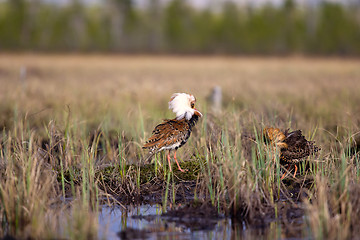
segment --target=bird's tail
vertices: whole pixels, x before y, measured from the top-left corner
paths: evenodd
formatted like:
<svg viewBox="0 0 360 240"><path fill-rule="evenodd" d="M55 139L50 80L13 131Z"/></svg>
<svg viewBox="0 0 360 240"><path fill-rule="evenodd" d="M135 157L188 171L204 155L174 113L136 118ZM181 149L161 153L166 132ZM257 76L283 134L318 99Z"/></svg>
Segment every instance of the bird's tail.
<svg viewBox="0 0 360 240"><path fill-rule="evenodd" d="M316 146L314 141L308 141L307 144L309 148L310 154L312 154L316 155L320 150L321 152L321 148L317 146Z"/></svg>

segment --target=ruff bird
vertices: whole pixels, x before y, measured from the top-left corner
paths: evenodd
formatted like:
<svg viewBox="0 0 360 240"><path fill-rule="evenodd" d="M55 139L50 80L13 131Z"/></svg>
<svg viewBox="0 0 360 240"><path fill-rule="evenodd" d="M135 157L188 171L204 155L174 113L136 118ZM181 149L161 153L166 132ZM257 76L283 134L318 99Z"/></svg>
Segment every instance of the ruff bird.
<svg viewBox="0 0 360 240"><path fill-rule="evenodd" d="M169 165L170 171L172 171L171 167L170 158L170 152L174 149L174 158L180 171L182 172L186 171L181 168L176 158L176 150L184 145L188 140L191 134L192 130L194 126L198 120L202 115L195 107L196 100L194 96L189 94L183 93L174 93L169 102L169 109L173 111L177 116L173 119L164 119L163 122L156 126L154 130L152 131L152 135L143 146L144 149L149 149L149 159L155 154L161 151L165 150L169 150L167 157Z"/></svg>
<svg viewBox="0 0 360 240"><path fill-rule="evenodd" d="M268 127L263 130L264 137L266 142L271 144L275 150L278 149L280 156L280 164L285 165L289 165L288 171L293 164L295 169L293 177L295 177L297 170L297 166L296 164L302 161L307 157L311 155L316 154L320 149L315 145L313 141L308 141L302 134L301 130L289 132L288 128L284 133L277 128ZM282 179L285 177L286 173L284 173L281 178Z"/></svg>

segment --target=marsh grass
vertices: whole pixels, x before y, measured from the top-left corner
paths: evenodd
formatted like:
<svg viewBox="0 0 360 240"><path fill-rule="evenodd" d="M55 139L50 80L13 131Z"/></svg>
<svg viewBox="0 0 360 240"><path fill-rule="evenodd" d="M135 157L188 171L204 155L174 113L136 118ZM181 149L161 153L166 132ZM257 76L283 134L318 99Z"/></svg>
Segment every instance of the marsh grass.
<svg viewBox="0 0 360 240"><path fill-rule="evenodd" d="M306 207L308 214L307 221L313 235L317 239L341 239L352 238L358 235L359 231L357 226L359 222L359 184L357 174L359 152L355 152L349 151L349 144L354 134L350 134L347 136L343 136L342 138L336 137L335 142L330 150L330 156L325 157L326 162L321 164L324 166L319 170L315 176L315 180L314 189L308 199L305 199Z"/></svg>
<svg viewBox="0 0 360 240"><path fill-rule="evenodd" d="M51 170L45 167L41 161L37 156L35 148L34 150L35 141L33 133L21 132L22 136L18 139L8 135L2 152L3 161L2 176L2 183L0 187L2 221L2 234L8 233L17 236L30 236L33 234L34 237L46 236L50 233L40 225L45 225L48 212L47 206L53 203L52 197L56 191L54 188L55 177Z"/></svg>
<svg viewBox="0 0 360 240"><path fill-rule="evenodd" d="M33 130L28 129L24 121L17 122L13 129L3 133L1 147L1 156L2 160L0 194L2 223L1 234L13 236L19 238L47 238L70 237L74 239L81 239L80 236L84 236L83 239L93 239L97 238L96 222L93 216L89 219L85 215L97 215L98 197L100 196L94 176L94 148L90 147L89 151L84 152L77 158L82 167L79 173L80 179L75 179L74 172L70 170L70 182L66 180L64 174L64 166L71 169L71 163L63 163L68 159L74 159L75 155L70 155L64 158L64 152L69 152L71 148L57 146L62 143L68 146L74 144L72 138L63 136L62 140L56 137L50 141L50 145L56 146L58 153L51 153L55 148L49 149L49 153L41 148L41 141ZM69 192L73 192L73 196L81 207L72 207L70 211L63 211L67 207L60 207L64 204L62 200L66 197L65 188L67 183L71 186ZM59 225L64 230L59 232ZM69 231L64 228L73 229ZM57 180L60 174L60 181ZM75 182L80 183L76 186Z"/></svg>
<svg viewBox="0 0 360 240"><path fill-rule="evenodd" d="M19 238L44 238L97 239L97 219L100 203L117 204L140 203L145 194L152 192L159 193L164 210L177 202L182 191L181 184L189 184L193 197L202 201L210 201L218 210L250 225L269 225L268 220L284 216L283 201L291 208L299 207L306 212L303 235L318 238L350 238L359 233L355 225L359 223L359 152L360 92L358 60L291 59L173 57L59 56L6 55L6 61L0 58L0 69L6 74L1 78L0 107L1 142L0 146L1 170L0 191L1 237L9 234ZM143 162L146 153L140 148L155 126L164 118L173 118L172 113L167 110L167 101L173 92L191 92L197 96L197 108L205 115L195 128L188 143L178 151L181 167L190 170L183 175L174 164L170 173L165 153L156 154L150 162ZM284 129L302 129L307 139L315 141L322 151L316 156L311 156L299 165L299 174L293 179L290 172L282 182L280 178L285 170L279 164L278 155L263 142L262 129L265 125ZM214 85L221 85L224 95L223 110L219 113L212 113L205 97ZM24 66L29 69L23 85L18 80L19 69ZM270 224L270 228L279 236L279 227Z"/></svg>

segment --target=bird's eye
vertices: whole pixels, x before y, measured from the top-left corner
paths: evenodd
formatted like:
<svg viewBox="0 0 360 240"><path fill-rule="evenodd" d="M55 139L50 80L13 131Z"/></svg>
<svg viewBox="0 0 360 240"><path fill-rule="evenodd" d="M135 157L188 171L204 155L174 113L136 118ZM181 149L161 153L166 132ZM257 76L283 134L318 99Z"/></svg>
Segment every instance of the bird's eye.
<svg viewBox="0 0 360 240"><path fill-rule="evenodd" d="M194 108L194 103L191 103L191 108Z"/></svg>

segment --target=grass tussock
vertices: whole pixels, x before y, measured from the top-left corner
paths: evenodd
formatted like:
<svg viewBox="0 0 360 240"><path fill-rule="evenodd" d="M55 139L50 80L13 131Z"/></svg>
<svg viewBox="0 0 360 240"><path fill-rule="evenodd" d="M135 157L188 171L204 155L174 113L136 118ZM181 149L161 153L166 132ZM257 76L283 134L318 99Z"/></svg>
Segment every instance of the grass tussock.
<svg viewBox="0 0 360 240"><path fill-rule="evenodd" d="M0 70L7 74L1 79L0 100L0 174L0 201L1 236L10 235L20 238L44 238L97 239L97 220L100 203L121 204L160 201L165 209L189 198L209 202L220 211L251 226L266 226L278 231L270 222L277 218L285 229L290 229L305 214L305 220L295 232L305 237L326 238L351 238L358 235L356 226L359 222L358 186L359 182L359 134L360 110L358 106L360 85L356 79L360 78L357 60L292 59L172 57L58 56L7 55L6 61L0 59ZM197 96L197 107L204 115L195 128L189 141L178 153L181 167L190 170L183 175L173 166L174 172L170 173L165 154L157 154L150 163L144 161L146 154L141 147L155 125L165 118L173 117L167 109L167 101L173 92L188 92ZM290 172L284 180L279 179L286 170L279 163L278 155L263 141L262 130L266 125L284 129L301 129L308 140L315 141L321 148L319 155L309 157L298 165L299 172L294 179ZM223 92L222 112L212 112L207 96L214 85L221 85ZM27 75L19 77L19 70L23 67L28 68Z"/></svg>
<svg viewBox="0 0 360 240"><path fill-rule="evenodd" d="M1 198L1 210L3 223L6 227L1 229L3 234L8 233L16 236L33 237L47 236L50 233L46 227L42 227L42 225L48 225L46 220L49 210L47 207L54 203L54 197L57 191L56 176L52 170L45 165L41 158L37 154L35 137L33 132L25 133L21 132L22 136L17 138L11 135L3 135L2 149L1 184L0 188Z"/></svg>

